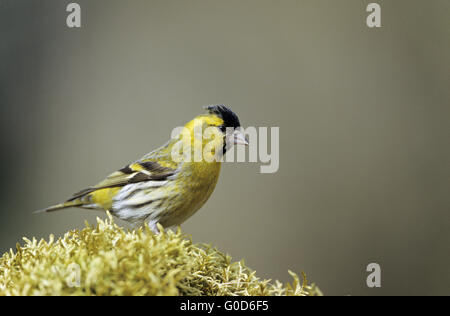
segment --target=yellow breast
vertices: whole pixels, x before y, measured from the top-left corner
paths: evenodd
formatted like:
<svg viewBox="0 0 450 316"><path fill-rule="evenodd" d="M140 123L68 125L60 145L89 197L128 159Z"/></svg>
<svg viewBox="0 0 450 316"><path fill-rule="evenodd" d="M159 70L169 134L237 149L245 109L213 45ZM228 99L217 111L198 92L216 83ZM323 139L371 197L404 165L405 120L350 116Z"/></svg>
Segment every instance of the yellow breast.
<svg viewBox="0 0 450 316"><path fill-rule="evenodd" d="M168 203L160 222L163 226L167 227L180 224L202 207L211 195L217 183L219 177L221 166L221 162L193 162L184 164L181 171L176 181L176 185L171 188L172 193L167 192L172 198Z"/></svg>

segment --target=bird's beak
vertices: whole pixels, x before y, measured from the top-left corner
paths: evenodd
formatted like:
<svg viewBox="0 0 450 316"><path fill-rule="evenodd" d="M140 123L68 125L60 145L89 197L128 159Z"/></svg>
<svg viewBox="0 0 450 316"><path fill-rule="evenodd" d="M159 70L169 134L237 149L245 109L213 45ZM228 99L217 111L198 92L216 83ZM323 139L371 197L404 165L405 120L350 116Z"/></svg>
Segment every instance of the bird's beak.
<svg viewBox="0 0 450 316"><path fill-rule="evenodd" d="M239 130L235 130L233 134L234 136L234 144L237 145L243 145L247 146L249 145L248 141L245 136L243 132Z"/></svg>

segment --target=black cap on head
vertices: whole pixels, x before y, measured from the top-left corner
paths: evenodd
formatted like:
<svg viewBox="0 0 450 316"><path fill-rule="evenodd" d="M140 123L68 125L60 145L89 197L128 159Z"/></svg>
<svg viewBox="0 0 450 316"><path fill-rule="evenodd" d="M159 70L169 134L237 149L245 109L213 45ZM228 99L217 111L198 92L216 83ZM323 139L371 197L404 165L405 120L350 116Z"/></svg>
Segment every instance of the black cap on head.
<svg viewBox="0 0 450 316"><path fill-rule="evenodd" d="M227 107L226 106L222 104L223 105L210 105L205 107L211 114L215 114L219 116L224 121L225 127L231 127L236 128L241 126L238 118L236 114Z"/></svg>

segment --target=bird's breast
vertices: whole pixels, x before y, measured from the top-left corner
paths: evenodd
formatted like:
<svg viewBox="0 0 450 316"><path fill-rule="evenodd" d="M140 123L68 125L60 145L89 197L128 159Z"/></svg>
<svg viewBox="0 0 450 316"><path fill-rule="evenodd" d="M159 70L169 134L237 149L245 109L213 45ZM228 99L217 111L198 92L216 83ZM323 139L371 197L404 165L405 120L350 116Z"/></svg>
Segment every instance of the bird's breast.
<svg viewBox="0 0 450 316"><path fill-rule="evenodd" d="M188 164L190 165L184 167L186 171L184 175L181 175L182 179L180 179L183 183L183 187L187 190L193 202L205 202L209 197L214 189L219 177L221 166L221 162L194 162Z"/></svg>
<svg viewBox="0 0 450 316"><path fill-rule="evenodd" d="M204 205L213 192L219 177L221 166L221 162L191 162L189 163L185 163L177 175L175 190L177 198L173 199L170 206L165 213L161 221L164 226L168 226L177 225L182 223Z"/></svg>

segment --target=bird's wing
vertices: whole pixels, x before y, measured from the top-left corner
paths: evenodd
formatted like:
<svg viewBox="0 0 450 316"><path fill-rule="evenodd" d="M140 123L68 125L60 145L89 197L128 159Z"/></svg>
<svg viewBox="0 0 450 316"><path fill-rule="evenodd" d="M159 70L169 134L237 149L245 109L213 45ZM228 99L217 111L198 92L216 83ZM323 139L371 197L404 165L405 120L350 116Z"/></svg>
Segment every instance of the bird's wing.
<svg viewBox="0 0 450 316"><path fill-rule="evenodd" d="M162 161L160 162L147 159L148 160L143 160L130 164L119 170L111 174L105 179L94 186L87 188L76 193L68 200L69 202L82 197L90 193L101 189L125 186L128 184L146 181L163 181L177 172L177 165L169 165L169 163Z"/></svg>
<svg viewBox="0 0 450 316"><path fill-rule="evenodd" d="M147 154L139 160L111 174L105 179L94 186L87 188L76 193L67 202L73 201L95 191L107 188L120 187L129 184L147 181L164 181L169 177L177 173L181 164L172 160L172 149L177 140L173 139L162 146Z"/></svg>

